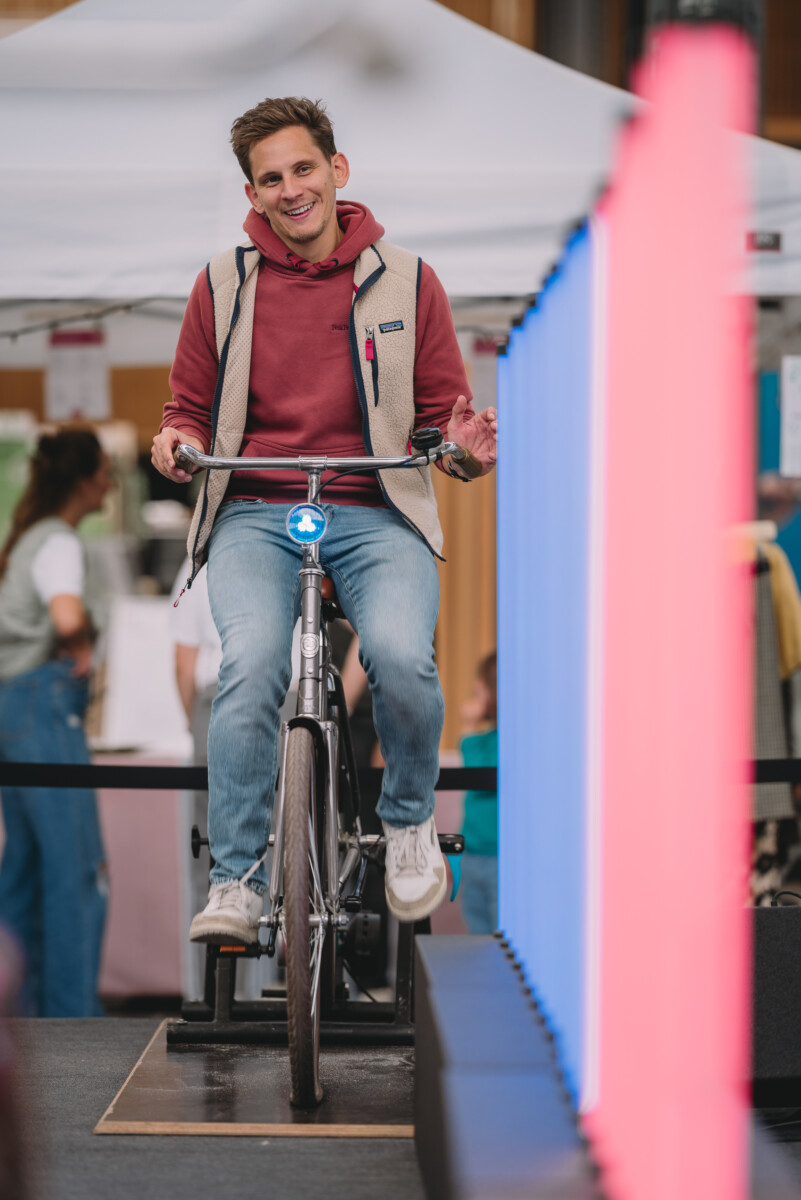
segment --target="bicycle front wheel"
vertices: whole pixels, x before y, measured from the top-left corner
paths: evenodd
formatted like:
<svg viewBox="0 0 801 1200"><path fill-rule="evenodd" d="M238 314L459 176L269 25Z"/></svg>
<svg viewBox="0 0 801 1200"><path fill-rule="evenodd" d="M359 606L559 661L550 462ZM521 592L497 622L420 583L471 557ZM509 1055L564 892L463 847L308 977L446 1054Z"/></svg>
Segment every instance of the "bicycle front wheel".
<svg viewBox="0 0 801 1200"><path fill-rule="evenodd" d="M300 727L289 730L285 766L284 803L284 926L286 951L287 1012L292 1105L305 1108L319 1105L323 1095L319 1074L320 988L326 915L318 850L316 801L317 771L314 741L309 730Z"/></svg>

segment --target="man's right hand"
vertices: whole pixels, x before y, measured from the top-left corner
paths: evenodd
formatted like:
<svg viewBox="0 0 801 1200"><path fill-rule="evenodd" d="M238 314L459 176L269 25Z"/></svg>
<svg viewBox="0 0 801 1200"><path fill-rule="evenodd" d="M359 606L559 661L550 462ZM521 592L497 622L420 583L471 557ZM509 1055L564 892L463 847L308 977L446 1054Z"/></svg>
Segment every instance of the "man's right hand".
<svg viewBox="0 0 801 1200"><path fill-rule="evenodd" d="M183 433L168 426L153 438L151 458L154 467L165 477L177 483L188 483L191 479L194 471L185 471L176 465L173 455L175 447L181 443L188 444L205 454L206 448L203 442L197 437Z"/></svg>

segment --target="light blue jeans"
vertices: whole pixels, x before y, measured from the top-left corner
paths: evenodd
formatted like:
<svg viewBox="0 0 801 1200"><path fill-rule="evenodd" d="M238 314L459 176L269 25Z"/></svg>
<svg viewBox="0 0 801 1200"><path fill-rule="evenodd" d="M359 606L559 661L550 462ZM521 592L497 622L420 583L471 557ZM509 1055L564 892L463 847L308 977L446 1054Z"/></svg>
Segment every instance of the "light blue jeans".
<svg viewBox="0 0 801 1200"><path fill-rule="evenodd" d="M94 791L83 789L2 787L2 812L7 837L0 865L0 921L18 938L29 967L23 994L23 1015L50 1017L86 1017L104 1014L96 993L108 887L108 880ZM0 684L0 759L20 762L86 764L90 761L82 724L89 690L87 682L71 676L71 661L54 661Z"/></svg>
<svg viewBox="0 0 801 1200"><path fill-rule="evenodd" d="M301 548L289 538L284 521L291 506L246 500L226 502L220 509L210 538L208 580L211 609L222 640L223 658L209 731L209 840L213 858L212 883L239 879L265 851L278 768L279 710L290 682L292 632L299 613ZM432 643L440 598L435 558L420 537L389 509L322 504L330 523L320 545L320 563L335 581L340 606L359 636L360 656L372 690L376 730L386 763L378 814L390 824L403 826L421 823L432 815L444 710ZM264 891L267 881L262 867L251 878L256 891Z"/></svg>

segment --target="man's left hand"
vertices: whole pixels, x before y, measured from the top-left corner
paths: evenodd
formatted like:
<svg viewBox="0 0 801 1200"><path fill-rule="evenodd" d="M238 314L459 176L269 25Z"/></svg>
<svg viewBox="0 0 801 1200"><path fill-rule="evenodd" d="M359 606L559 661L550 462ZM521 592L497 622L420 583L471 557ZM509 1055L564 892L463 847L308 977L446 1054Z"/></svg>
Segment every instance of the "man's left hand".
<svg viewBox="0 0 801 1200"><path fill-rule="evenodd" d="M489 474L495 466L497 455L497 413L495 408L491 407L475 414L466 414L468 402L465 396L461 395L456 399L446 433L447 440L455 442L467 450L481 465L481 475Z"/></svg>

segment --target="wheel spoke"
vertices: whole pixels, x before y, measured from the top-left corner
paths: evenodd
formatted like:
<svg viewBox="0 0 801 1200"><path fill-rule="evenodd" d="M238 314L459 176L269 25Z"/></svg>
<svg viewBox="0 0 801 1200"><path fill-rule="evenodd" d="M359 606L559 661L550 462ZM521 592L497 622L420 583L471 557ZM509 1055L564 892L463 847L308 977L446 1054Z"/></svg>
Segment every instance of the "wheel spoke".
<svg viewBox="0 0 801 1200"><path fill-rule="evenodd" d="M311 993L312 997L311 1015L314 1020L316 1013L325 929L323 921L326 914L315 845L313 825L309 817L309 855L310 875L313 893L310 897L310 906L314 916L320 921L312 928L310 939L310 967L312 975Z"/></svg>
<svg viewBox="0 0 801 1200"><path fill-rule="evenodd" d="M320 927L314 930L311 958L312 972L313 977L312 982L312 1005L311 1009L312 1017L315 1017L317 1004L319 993L319 983L322 960L322 954L325 932L324 928Z"/></svg>
<svg viewBox="0 0 801 1200"><path fill-rule="evenodd" d="M309 861L315 894L313 903L315 911L319 915L324 904L324 901L315 844L314 833L310 816L309 821Z"/></svg>

